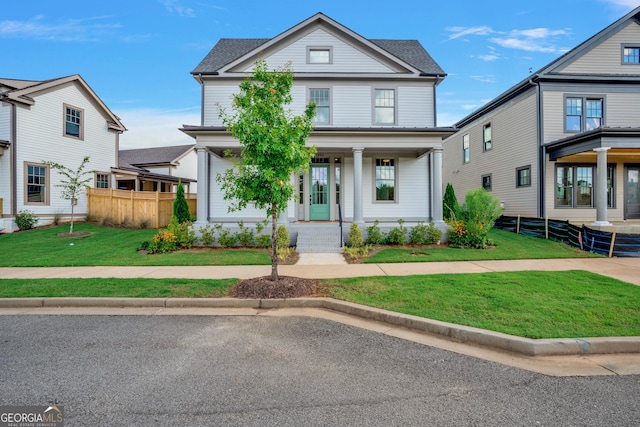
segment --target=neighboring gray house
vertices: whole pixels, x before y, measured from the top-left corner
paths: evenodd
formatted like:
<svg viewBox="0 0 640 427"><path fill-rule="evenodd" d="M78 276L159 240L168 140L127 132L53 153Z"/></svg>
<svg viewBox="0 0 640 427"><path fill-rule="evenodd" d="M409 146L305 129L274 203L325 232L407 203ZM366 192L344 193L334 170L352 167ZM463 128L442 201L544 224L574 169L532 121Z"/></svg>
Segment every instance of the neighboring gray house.
<svg viewBox="0 0 640 427"><path fill-rule="evenodd" d="M56 186L61 177L59 173L41 162L46 161L57 162L75 170L86 156L91 157L86 170L95 170L93 186L113 188L111 169L117 162L119 135L127 129L78 74L44 81L34 81L0 78L0 203L1 207L0 230L10 232L16 229L14 218L19 211L27 210L38 216L42 225L49 223L58 215L64 220L71 212L70 202L60 198L62 189ZM78 200L75 209L75 215L84 215L87 211L87 198L83 195Z"/></svg>
<svg viewBox="0 0 640 427"><path fill-rule="evenodd" d="M198 202L197 219L199 223L216 222L259 221L265 218L265 212L249 207L239 212L228 212L228 203L224 198L215 176L232 166L232 161L224 156L225 149L239 152L239 144L226 130L219 117L219 105L229 108L233 94L239 91L239 85L258 59L264 59L271 70L290 63L295 75L292 109L293 114L301 114L309 100L317 104L315 128L307 141L309 146L316 145L318 150L308 173L290 178L299 189L299 201L291 201L281 222L338 221L340 204L343 218L363 224L377 220L394 224L400 218L410 222L433 220L441 224L442 181L441 177L442 139L454 131L450 128L438 128L436 122L436 88L446 75L418 41L367 39L323 14L318 13L273 38L265 39L221 39L191 74L202 86L202 122L198 125L185 125L181 130L195 139L198 156Z"/></svg>
<svg viewBox="0 0 640 427"><path fill-rule="evenodd" d="M456 124L457 132L444 141L444 183L451 182L460 200L469 189L484 186L504 204L504 214L588 222L607 227L613 221L640 219L640 8L637 8L586 41L525 79Z"/></svg>
<svg viewBox="0 0 640 427"><path fill-rule="evenodd" d="M196 193L197 158L194 144L190 145L184 145L124 150L119 150L118 161L118 167L112 168L117 184L117 189L125 190L146 191L175 192L179 181L182 182L186 193Z"/></svg>

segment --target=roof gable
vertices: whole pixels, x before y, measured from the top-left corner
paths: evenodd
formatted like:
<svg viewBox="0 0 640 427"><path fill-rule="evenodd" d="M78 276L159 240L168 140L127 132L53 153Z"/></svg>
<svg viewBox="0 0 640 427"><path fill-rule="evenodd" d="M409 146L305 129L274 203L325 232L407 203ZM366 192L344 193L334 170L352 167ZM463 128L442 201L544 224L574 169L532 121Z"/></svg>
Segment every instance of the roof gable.
<svg viewBox="0 0 640 427"><path fill-rule="evenodd" d="M195 145L185 145L161 147L156 147L140 149L122 150L119 151L119 164L123 165L127 164L133 166L166 165L174 164L194 149Z"/></svg>
<svg viewBox="0 0 640 427"><path fill-rule="evenodd" d="M445 76L444 72L417 40L369 40L352 31L323 14L319 13L271 39L221 39L198 66L194 70L191 74L216 75L227 73L243 73L249 71L256 60L270 58L275 62L285 63L297 57L292 68L297 72L313 72L317 70L328 71L325 64L320 69L307 66L305 44L320 46L335 45L340 47L333 54L353 60L354 55L368 62L371 69L386 73L397 72ZM331 67L330 71L335 72L337 67ZM349 69L352 73L359 70ZM304 39L303 43L296 43Z"/></svg>

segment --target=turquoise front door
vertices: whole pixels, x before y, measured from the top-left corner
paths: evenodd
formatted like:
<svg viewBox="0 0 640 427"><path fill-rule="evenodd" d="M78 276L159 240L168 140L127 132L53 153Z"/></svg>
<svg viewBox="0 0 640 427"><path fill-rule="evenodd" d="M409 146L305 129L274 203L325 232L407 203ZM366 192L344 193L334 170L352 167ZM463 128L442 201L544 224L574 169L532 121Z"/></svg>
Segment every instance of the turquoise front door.
<svg viewBox="0 0 640 427"><path fill-rule="evenodd" d="M311 165L310 174L310 211L309 209L310 220L329 220L330 216L329 171L329 165Z"/></svg>

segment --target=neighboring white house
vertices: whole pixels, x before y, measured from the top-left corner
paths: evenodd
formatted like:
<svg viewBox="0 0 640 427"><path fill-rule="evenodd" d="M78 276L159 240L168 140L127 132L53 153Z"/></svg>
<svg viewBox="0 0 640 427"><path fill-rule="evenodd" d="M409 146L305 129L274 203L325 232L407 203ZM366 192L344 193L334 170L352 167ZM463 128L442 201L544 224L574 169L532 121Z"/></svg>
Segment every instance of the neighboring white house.
<svg viewBox="0 0 640 427"><path fill-rule="evenodd" d="M127 129L78 74L44 81L31 81L0 78L0 198L2 202L2 217L0 221L0 231L10 232L16 229L14 218L19 211L28 210L40 218L40 225L50 222L56 216L67 217L71 212L70 201L61 199L61 188L54 186L60 178L58 172L49 168L43 161L57 162L73 169L77 168L85 156L91 157L86 170L95 170L93 187L113 188L115 181L110 169L117 163L119 135ZM83 195L77 202L75 213L82 216L87 213L87 198Z"/></svg>
<svg viewBox="0 0 640 427"><path fill-rule="evenodd" d="M185 125L180 129L195 139L198 156L198 198L197 219L199 223L214 222L259 221L265 218L265 212L250 208L230 213L216 176L231 166L233 162L224 156L225 149L239 153L239 144L226 130L219 116L219 106L229 108L233 96L258 59L264 59L271 70L290 64L295 76L291 109L294 114L301 114L308 102L313 101L317 107L314 130L307 141L308 146L316 145L318 150L307 174L290 177L299 190L299 201L291 201L281 222L334 221L339 219L339 204L344 219L362 224L376 220L390 223L402 219L410 222L434 220L442 225L442 139L454 131L450 128L438 128L436 124L436 88L446 74L417 40L368 40L320 12L271 39L221 39L191 74L202 86L202 122L198 125Z"/></svg>
<svg viewBox="0 0 640 427"><path fill-rule="evenodd" d="M451 182L460 200L469 189L483 186L503 203L505 215L518 215L584 222L603 227L609 226L609 221L640 219L640 8L637 8L597 34L517 84L475 112L456 123L457 133L444 141L444 183Z"/></svg>
<svg viewBox="0 0 640 427"><path fill-rule="evenodd" d="M197 155L193 144L189 145L144 148L138 149L120 150L118 160L118 167L111 168L115 174L116 188L123 190L175 192L179 181L181 181L186 193L197 193L196 179L197 175Z"/></svg>

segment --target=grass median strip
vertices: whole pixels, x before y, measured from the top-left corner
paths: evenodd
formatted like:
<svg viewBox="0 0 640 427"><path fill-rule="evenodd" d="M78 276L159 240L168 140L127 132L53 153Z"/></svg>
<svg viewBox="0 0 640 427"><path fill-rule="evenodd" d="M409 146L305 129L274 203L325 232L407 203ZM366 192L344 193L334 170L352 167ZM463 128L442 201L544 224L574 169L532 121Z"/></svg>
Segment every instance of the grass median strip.
<svg viewBox="0 0 640 427"><path fill-rule="evenodd" d="M519 272L409 276L401 277L369 277L328 280L321 281L320 289L324 294L338 299L407 314L531 338L563 338L617 336L640 336L640 287L613 279L582 271L548 272L527 271Z"/></svg>
<svg viewBox="0 0 640 427"><path fill-rule="evenodd" d="M230 287L237 283L238 279L213 279L209 280L191 279L162 279L140 278L131 279L109 278L82 278L78 279L0 279L0 298L60 297L113 297L136 298L217 298L227 296Z"/></svg>

